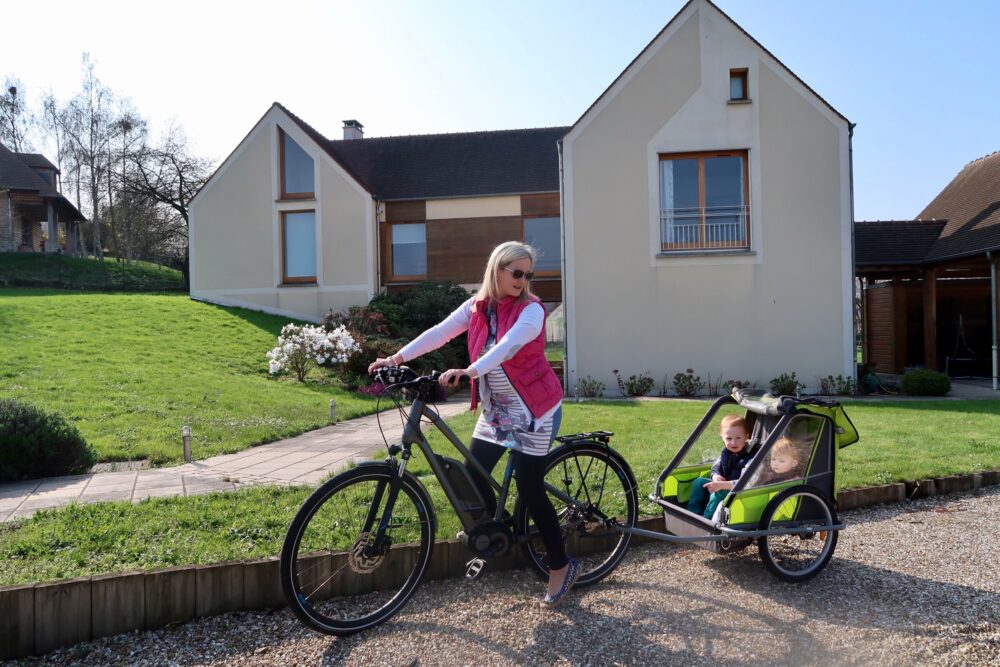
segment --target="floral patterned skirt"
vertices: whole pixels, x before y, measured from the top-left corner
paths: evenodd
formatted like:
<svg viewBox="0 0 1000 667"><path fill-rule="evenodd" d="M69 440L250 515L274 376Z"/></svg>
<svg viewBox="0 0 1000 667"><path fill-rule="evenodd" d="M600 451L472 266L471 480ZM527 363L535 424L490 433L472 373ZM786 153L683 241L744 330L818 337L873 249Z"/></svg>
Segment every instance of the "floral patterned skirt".
<svg viewBox="0 0 1000 667"><path fill-rule="evenodd" d="M534 456L543 456L547 454L552 439L553 415L541 420L534 420L510 382L503 368L499 367L486 374L485 381L488 391L484 393L483 410L474 429L473 437L498 444Z"/></svg>

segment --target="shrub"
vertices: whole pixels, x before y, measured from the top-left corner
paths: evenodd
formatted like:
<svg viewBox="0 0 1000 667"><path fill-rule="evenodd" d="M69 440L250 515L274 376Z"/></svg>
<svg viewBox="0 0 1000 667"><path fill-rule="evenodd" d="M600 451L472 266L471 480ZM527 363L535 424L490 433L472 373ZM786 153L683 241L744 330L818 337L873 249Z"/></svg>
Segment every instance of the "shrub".
<svg viewBox="0 0 1000 667"><path fill-rule="evenodd" d="M794 371L790 375L783 373L770 381L770 387L772 395L795 395L799 388L799 384Z"/></svg>
<svg viewBox="0 0 1000 667"><path fill-rule="evenodd" d="M901 379L901 386L906 395L923 396L942 396L948 393L951 388L950 380L946 374L926 369L915 369L904 374Z"/></svg>
<svg viewBox="0 0 1000 667"><path fill-rule="evenodd" d="M425 330L439 323L470 297L469 292L456 284L425 282L403 292L387 293L376 296L368 305L367 310L382 315L388 327L388 335L392 338L401 339L401 344L391 351L397 351L405 342L413 339ZM433 369L464 368L469 364L465 334L463 334L439 349L407 364L419 372L426 372Z"/></svg>
<svg viewBox="0 0 1000 667"><path fill-rule="evenodd" d="M277 346L266 354L269 361L269 372L273 375L289 372L294 373L298 381L302 382L309 369L315 365L328 366L345 362L351 354L360 349L351 335L343 326L328 332L319 326L287 324L283 327L277 341Z"/></svg>
<svg viewBox="0 0 1000 667"><path fill-rule="evenodd" d="M587 398L598 398L604 395L605 387L604 383L592 378L589 375L579 381L576 387L576 391L577 395Z"/></svg>
<svg viewBox="0 0 1000 667"><path fill-rule="evenodd" d="M694 396L698 394L704 385L699 376L695 376L693 369L688 368L685 373L676 373L673 380L673 389L678 396Z"/></svg>
<svg viewBox="0 0 1000 667"><path fill-rule="evenodd" d="M322 319L320 324L326 331L330 332L341 326L345 327L356 339L360 336L369 337L390 337L390 329L388 320L384 314L363 306L353 306L345 313L336 313L329 311Z"/></svg>
<svg viewBox="0 0 1000 667"><path fill-rule="evenodd" d="M95 462L96 456L76 427L57 414L49 413L30 405L9 399L0 399L0 481L9 481L21 479L81 473L86 472Z"/></svg>
<svg viewBox="0 0 1000 667"><path fill-rule="evenodd" d="M853 395L855 392L855 382L851 377L846 378L841 375L834 377L831 375L824 378L817 378L820 395Z"/></svg>
<svg viewBox="0 0 1000 667"><path fill-rule="evenodd" d="M646 394L654 387L655 383L649 372L641 374L629 376L628 380L623 380L618 370L613 370L620 392L623 397L628 397L641 396Z"/></svg>

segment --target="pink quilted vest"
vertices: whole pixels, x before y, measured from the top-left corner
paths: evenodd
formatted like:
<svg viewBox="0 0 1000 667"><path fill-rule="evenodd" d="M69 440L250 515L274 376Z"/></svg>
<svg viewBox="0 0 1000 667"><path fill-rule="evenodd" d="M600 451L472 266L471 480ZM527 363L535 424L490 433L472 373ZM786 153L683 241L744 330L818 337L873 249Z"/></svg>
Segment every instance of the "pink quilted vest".
<svg viewBox="0 0 1000 667"><path fill-rule="evenodd" d="M513 357L501 364L515 390L534 417L539 417L560 403L563 395L561 384L544 355L545 343L545 324L536 338L522 347ZM470 360L476 361L482 352L489 334L487 311L488 303L483 300L475 302L468 332L468 347ZM530 303L540 301L532 296L532 301L521 301L509 296L497 305L497 338L498 342L511 328L521 313ZM478 391L473 391L471 410L476 408Z"/></svg>

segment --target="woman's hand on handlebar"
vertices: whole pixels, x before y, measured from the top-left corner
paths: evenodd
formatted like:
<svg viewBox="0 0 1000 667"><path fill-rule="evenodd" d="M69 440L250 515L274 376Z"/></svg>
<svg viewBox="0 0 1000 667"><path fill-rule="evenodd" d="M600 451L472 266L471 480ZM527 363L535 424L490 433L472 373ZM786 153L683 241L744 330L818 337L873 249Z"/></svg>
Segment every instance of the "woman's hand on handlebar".
<svg viewBox="0 0 1000 667"><path fill-rule="evenodd" d="M390 357L382 358L378 358L368 366L368 374L371 375L381 368L388 368L395 367L399 364L395 361L396 355L391 355Z"/></svg>
<svg viewBox="0 0 1000 667"><path fill-rule="evenodd" d="M460 382L463 377L468 377L470 381L475 380L477 376L474 370L470 367L465 369L449 369L441 374L438 381L443 386L455 386Z"/></svg>

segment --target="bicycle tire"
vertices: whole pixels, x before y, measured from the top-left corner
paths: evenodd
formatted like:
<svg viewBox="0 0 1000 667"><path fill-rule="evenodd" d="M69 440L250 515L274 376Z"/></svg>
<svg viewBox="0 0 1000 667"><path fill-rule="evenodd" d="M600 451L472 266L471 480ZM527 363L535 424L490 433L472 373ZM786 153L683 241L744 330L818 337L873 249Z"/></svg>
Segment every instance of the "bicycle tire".
<svg viewBox="0 0 1000 667"><path fill-rule="evenodd" d="M370 525L382 518L391 482L397 477L394 467L387 464L363 465L338 475L321 486L303 504L288 529L280 558L280 579L284 595L295 616L310 628L326 634L350 635L383 623L400 610L412 596L429 566L435 531L433 507L424 487L408 472L399 478L399 490L387 528L385 546L378 554L367 551L373 543Z"/></svg>
<svg viewBox="0 0 1000 667"><path fill-rule="evenodd" d="M637 484L629 465L615 451L600 443L583 443L560 447L550 452L545 474L546 481L570 496L587 504L583 512L549 492L549 498L555 507L568 553L582 562L583 570L575 586L580 587L594 584L609 575L621 561L630 546L631 534L610 527L601 522L599 512L622 527L635 527L638 516ZM548 579L545 548L539 536L522 542L521 548L530 569L543 579ZM533 528L526 506L519 497L515 507L515 529L519 536L529 535Z"/></svg>
<svg viewBox="0 0 1000 667"><path fill-rule="evenodd" d="M760 557L770 572L779 579L792 583L801 583L813 578L823 570L831 559L837 544L839 531L833 530L821 531L820 527L838 524L838 518L835 509L819 490L811 486L803 485L785 489L769 502L762 515L759 530L768 530L779 528L803 527L812 530L806 535L791 534L763 536L757 539Z"/></svg>

